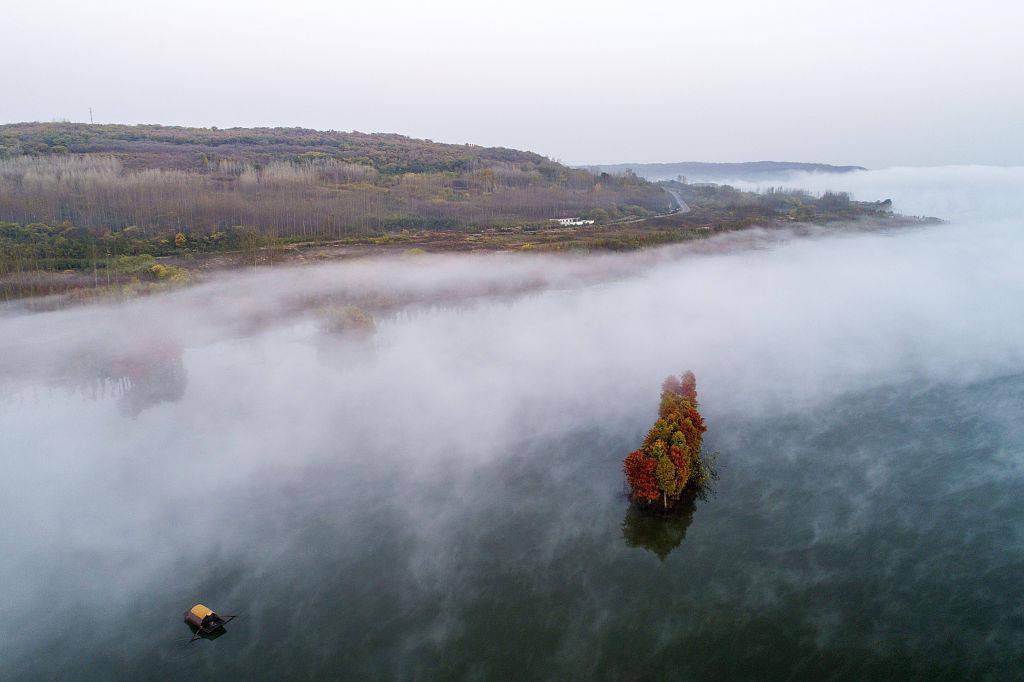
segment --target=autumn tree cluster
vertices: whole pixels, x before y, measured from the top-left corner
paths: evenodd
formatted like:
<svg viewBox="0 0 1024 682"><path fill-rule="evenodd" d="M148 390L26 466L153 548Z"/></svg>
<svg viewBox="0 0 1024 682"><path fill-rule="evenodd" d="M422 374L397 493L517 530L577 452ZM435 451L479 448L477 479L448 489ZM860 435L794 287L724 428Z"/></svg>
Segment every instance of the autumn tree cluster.
<svg viewBox="0 0 1024 682"><path fill-rule="evenodd" d="M705 484L710 476L710 470L701 453L702 441L706 426L698 408L695 375L688 370L681 377L669 376L663 384L658 418L645 438L641 448L629 454L624 460L624 470L633 500L644 505L657 505L666 510L676 506L686 491L698 489Z"/></svg>

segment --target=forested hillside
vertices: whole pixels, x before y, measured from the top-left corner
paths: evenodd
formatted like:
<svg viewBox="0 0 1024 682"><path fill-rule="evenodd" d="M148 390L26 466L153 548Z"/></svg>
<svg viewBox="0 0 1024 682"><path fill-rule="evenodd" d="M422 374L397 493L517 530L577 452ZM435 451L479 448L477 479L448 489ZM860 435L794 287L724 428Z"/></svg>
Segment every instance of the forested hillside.
<svg viewBox="0 0 1024 682"><path fill-rule="evenodd" d="M566 167L534 153L469 145L443 144L396 135L283 128L219 129L62 123L25 123L0 126L0 220L70 226L103 235L132 227L144 235L210 235L243 227L265 234L288 237L330 238L411 229L459 230L480 227L508 225L583 214L600 208L611 216L640 215L667 210L671 202L663 190L630 174L614 177Z"/></svg>

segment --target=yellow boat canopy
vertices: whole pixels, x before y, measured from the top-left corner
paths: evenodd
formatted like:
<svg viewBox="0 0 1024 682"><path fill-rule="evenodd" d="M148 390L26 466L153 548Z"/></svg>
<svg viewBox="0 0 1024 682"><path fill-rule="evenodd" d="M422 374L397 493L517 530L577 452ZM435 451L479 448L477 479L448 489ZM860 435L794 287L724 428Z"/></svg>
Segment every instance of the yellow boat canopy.
<svg viewBox="0 0 1024 682"><path fill-rule="evenodd" d="M204 605L200 604L197 604L190 609L190 613L198 618L200 621L209 615L215 613L210 609Z"/></svg>

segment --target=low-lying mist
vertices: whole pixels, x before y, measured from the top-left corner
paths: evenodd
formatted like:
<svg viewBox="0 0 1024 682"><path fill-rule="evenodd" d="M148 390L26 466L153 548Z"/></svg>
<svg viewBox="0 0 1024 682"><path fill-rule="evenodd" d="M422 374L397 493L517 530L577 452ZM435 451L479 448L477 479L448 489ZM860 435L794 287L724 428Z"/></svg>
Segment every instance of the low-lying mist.
<svg viewBox="0 0 1024 682"><path fill-rule="evenodd" d="M474 630L467 611L502 577L528 596L540 594L514 536L503 531L499 543L517 559L499 566L486 563L495 516L529 520L522 551L547 568L567 561L565 543L606 543L607 526L594 522L591 499L622 516L621 459L650 426L664 375L695 370L711 448L721 449L723 499L682 531L695 539L750 509L771 510L788 487L767 468L779 452L811 472L799 487L812 510L820 494L845 501L852 516L811 515L804 547L864 528L855 520L881 503L896 451L918 463L949 425L937 416L929 433L892 427L886 449L849 452L857 489L834 489L829 468L817 469L813 443L852 420L871 425L856 405L876 399L898 415L907 396L972 395L957 407L1019 435L1019 391L977 389L1018 379L1024 371L1024 244L1021 215L1024 169L939 168L876 171L794 180L795 187L851 190L858 199L893 198L898 211L948 218L944 225L885 232L827 229L799 236L757 230L685 246L619 256L425 256L233 273L186 290L133 302L40 313L0 310L0 553L0 658L18 672L75 671L73 658L95 661L110 653L122 674L177 670L178 613L203 598L252 614L218 643L239 646L232 670L249 673L276 625L297 625L273 606L270 594L283 594L308 613L335 608L338 621L362 621L377 589L392 593L407 619L400 635L349 642L388 657L376 671L362 658L296 669L408 675L438 671L422 665L426 645L443 648ZM567 666L605 638L616 617L603 601L627 588L570 573L561 576L567 595L551 632L558 641L551 659ZM376 335L351 340L326 331L321 313L325 300L357 303L376 318ZM967 467L973 487L1024 475L1017 435L991 445L1001 466ZM740 601L754 611L785 600L791 580L809 575L790 566L776 583L750 582ZM321 589L323 573L295 570L310 564L368 577L370 556L385 563L377 579ZM821 647L842 624L842 613L812 608L806 615ZM698 627L681 612L656 623L667 642ZM124 634L110 620L144 613L146 638ZM622 566L636 550L618 546L602 566ZM306 663L319 651L313 636L293 645ZM258 604L284 621L262 622ZM220 665L212 648L202 654L206 666ZM731 572L726 555L715 559L719 571ZM284 590L286 573L302 588Z"/></svg>

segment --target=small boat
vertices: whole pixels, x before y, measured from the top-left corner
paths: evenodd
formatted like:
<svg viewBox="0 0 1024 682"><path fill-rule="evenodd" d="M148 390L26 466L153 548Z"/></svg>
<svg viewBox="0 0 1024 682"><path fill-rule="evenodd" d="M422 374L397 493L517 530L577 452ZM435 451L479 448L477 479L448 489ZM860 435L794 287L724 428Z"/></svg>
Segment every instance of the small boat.
<svg viewBox="0 0 1024 682"><path fill-rule="evenodd" d="M212 610L202 604L197 604L184 614L184 620L193 632L193 636L189 643L201 638L213 639L225 633L224 626L237 616L232 615L225 618L220 616Z"/></svg>

